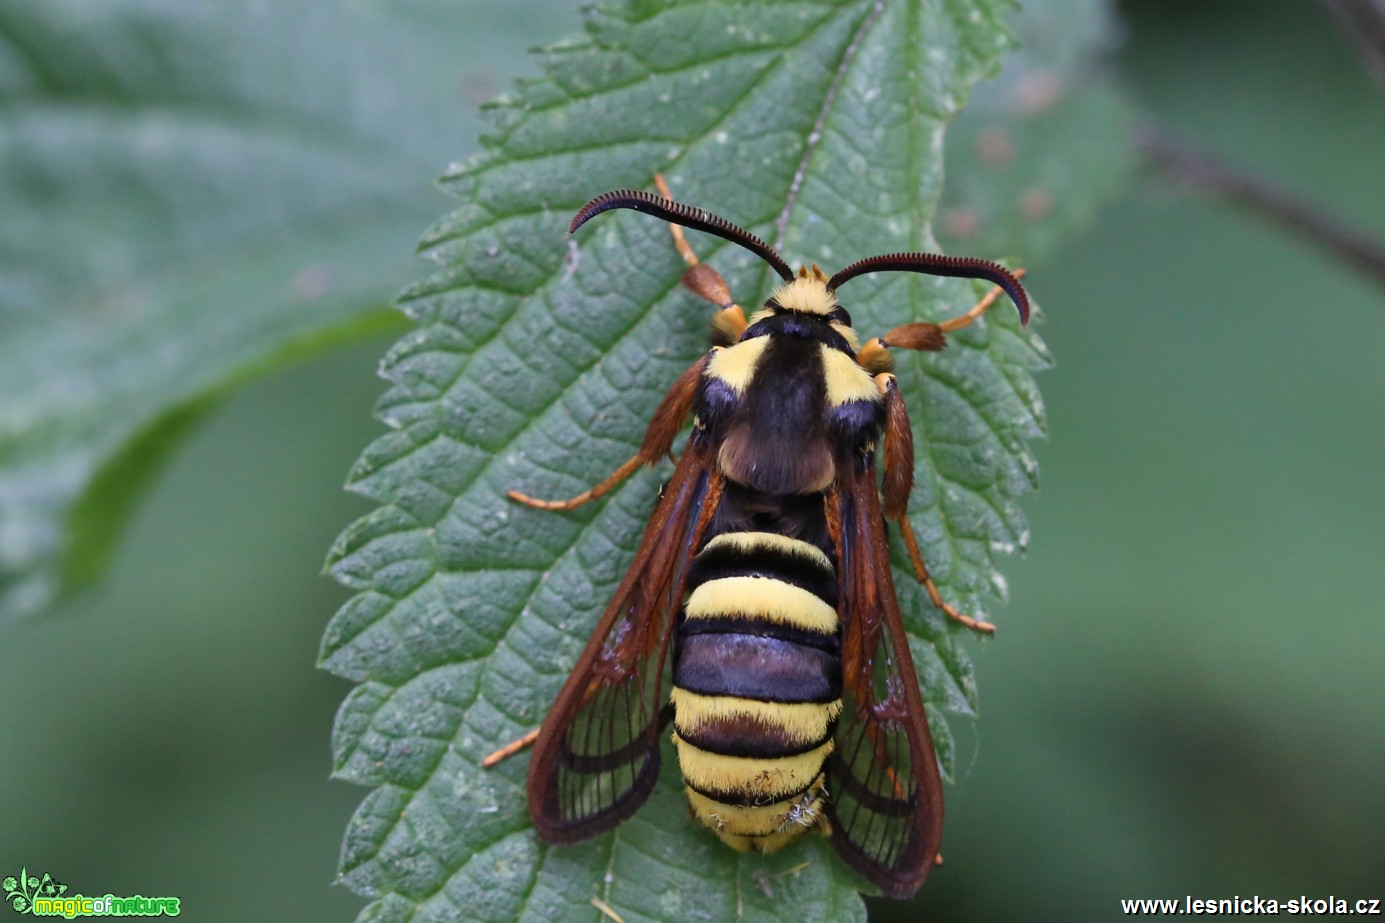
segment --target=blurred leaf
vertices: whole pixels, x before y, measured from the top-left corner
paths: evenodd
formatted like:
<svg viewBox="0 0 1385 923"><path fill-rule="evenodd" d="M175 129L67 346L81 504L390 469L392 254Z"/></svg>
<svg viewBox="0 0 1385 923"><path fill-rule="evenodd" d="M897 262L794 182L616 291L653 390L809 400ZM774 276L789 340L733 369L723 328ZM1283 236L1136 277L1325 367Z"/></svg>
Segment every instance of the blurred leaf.
<svg viewBox="0 0 1385 923"><path fill-rule="evenodd" d="M100 573L113 537L144 484L199 409L231 384L303 352L395 322L384 306L410 275L409 243L437 208L424 180L459 147L455 54L445 40L465 19L445 0L327 4L298 0L277 3L151 4L137 0L29 0L0 7L0 415L0 621L39 611Z"/></svg>
<svg viewBox="0 0 1385 923"><path fill-rule="evenodd" d="M948 249L1022 258L1026 263L1043 259L1059 243L1088 224L1100 206L1124 190L1138 160L1132 142L1133 109L1104 68L1101 56L1114 45L1115 15L1107 0L1047 0L1026 3L1011 23L1020 45L1006 56L1001 76L978 86L968 107L948 130L946 150L947 180L939 213L938 234Z"/></svg>
<svg viewBox="0 0 1385 923"><path fill-rule="evenodd" d="M590 898L602 897L627 920L863 918L859 879L839 865L823 838L807 837L771 858L735 854L687 821L674 766L667 764L651 803L613 833L572 848L548 848L536 841L526 813L523 756L483 773L480 757L539 723L630 558L662 473L641 473L603 502L563 515L518 508L504 500L507 487L565 497L596 481L632 453L662 392L705 347L707 307L678 287L682 267L663 225L631 214L605 217L564 246L567 219L588 197L614 187L645 187L662 170L680 199L709 208L773 241L789 261L837 266L876 252L936 248L929 221L940 192L942 128L1007 45L1000 19L1008 4L855 0L727 5L688 0L601 7L589 13L587 35L543 51L546 74L494 108L485 152L446 178L461 204L426 236L425 248L443 268L401 302L418 326L386 355L380 416L393 430L365 450L349 485L382 506L347 529L328 558L333 575L358 593L335 617L323 642L324 666L361 683L342 708L334 739L338 775L374 787L347 831L341 868L348 885L375 899L364 918L596 919ZM1029 374L1047 363L1042 345L1007 308L955 336L945 354L901 357L899 373L921 445L912 510L932 568L948 597L975 613L1004 591L994 560L1025 545L1028 530L1013 500L1032 486L1037 468L1023 441L1042 432L1041 405ZM970 664L942 616L903 570L899 587L945 768L953 752L940 711L971 712L976 697ZM849 308L867 336L909 319L952 316L970 305L980 290L963 283L902 274L861 279ZM695 234L698 252L724 272L743 305L767 295L772 275L743 251ZM798 868L768 900L754 877Z"/></svg>

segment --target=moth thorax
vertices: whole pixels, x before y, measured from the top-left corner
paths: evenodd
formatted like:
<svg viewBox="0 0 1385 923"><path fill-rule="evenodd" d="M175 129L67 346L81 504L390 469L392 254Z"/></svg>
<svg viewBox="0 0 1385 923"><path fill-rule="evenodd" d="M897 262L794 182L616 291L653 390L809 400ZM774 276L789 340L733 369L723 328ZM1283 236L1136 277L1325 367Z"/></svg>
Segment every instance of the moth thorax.
<svg viewBox="0 0 1385 923"><path fill-rule="evenodd" d="M801 267L796 278L777 288L770 298L787 310L811 314L825 315L837 307L837 300L834 293L827 288L828 277L815 265L811 267Z"/></svg>

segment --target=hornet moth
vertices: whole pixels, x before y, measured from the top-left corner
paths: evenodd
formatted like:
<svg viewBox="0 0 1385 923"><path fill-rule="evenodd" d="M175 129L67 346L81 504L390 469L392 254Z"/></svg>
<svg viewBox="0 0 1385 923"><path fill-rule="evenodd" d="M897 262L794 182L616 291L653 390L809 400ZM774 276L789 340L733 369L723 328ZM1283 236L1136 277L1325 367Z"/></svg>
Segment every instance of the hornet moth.
<svg viewBox="0 0 1385 923"><path fill-rule="evenodd" d="M485 766L533 743L527 790L536 833L552 845L578 841L613 828L645 802L658 776L660 731L669 720L691 813L736 850L772 851L811 829L826 833L842 858L893 899L913 895L937 859L943 818L939 769L892 579L886 525L897 524L918 579L946 616L981 632L995 630L946 603L930 577L906 513L915 468L912 429L894 376L891 349L942 350L946 334L972 323L1004 292L1028 322L1029 302L1017 275L990 261L923 253L896 253L859 260L829 277L815 265L794 271L766 242L710 212L675 202L658 176L662 197L628 189L592 198L572 219L569 233L611 209L632 209L667 221L688 268L683 284L719 308L712 319L714 346L676 380L651 421L637 453L605 480L568 501L538 500L513 490L510 499L541 509L567 510L602 496L640 466L663 460L690 416L692 432L659 499L631 565L540 729L487 758ZM858 276L887 270L983 279L998 287L967 313L943 323L909 322L861 345L839 291ZM718 272L697 260L680 229L697 229L739 245L763 259L783 279L760 310L747 319Z"/></svg>

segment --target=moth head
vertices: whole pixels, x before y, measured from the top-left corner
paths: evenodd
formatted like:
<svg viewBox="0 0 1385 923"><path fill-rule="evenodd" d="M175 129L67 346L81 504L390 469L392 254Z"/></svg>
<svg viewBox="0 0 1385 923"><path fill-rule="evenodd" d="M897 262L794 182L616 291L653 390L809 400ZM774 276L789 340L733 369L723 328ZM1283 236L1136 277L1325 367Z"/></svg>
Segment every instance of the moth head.
<svg viewBox="0 0 1385 923"><path fill-rule="evenodd" d="M764 310L756 315L756 319L778 313L788 312L817 318L827 323L850 343L854 352L857 347L857 339L851 328L852 321L848 312L838 301L835 291L829 287L829 277L814 263L811 267L801 267L795 277L776 288L767 301Z"/></svg>
<svg viewBox="0 0 1385 923"><path fill-rule="evenodd" d="M766 303L766 308L788 310L796 313L825 316L838 306L836 295L827 285L828 278L815 263L812 267L801 267L794 278L776 288Z"/></svg>

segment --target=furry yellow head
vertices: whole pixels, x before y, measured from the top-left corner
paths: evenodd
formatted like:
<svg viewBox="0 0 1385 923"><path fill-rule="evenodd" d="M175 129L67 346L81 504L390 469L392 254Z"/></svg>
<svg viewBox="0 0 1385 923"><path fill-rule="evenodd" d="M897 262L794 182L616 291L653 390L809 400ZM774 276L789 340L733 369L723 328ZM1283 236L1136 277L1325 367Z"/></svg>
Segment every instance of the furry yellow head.
<svg viewBox="0 0 1385 923"><path fill-rule="evenodd" d="M825 315L834 309L838 303L834 292L827 288L828 278L815 263L811 268L807 267L800 267L796 278L778 287L771 295L771 300L788 310L808 314Z"/></svg>
<svg viewBox="0 0 1385 923"><path fill-rule="evenodd" d="M840 307L834 290L828 288L829 277L814 263L811 267L800 267L796 277L780 286L773 291L765 307L751 318L752 323L770 316L777 310L785 310L825 318ZM830 326L846 340L853 352L859 351L859 342L844 311L829 319Z"/></svg>

